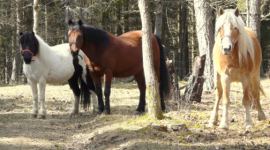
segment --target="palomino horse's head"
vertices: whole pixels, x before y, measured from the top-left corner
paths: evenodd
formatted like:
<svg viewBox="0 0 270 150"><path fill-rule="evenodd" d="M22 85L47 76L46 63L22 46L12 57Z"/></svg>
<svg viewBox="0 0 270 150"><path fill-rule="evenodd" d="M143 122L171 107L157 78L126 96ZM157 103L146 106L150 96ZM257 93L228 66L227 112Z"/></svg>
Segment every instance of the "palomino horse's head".
<svg viewBox="0 0 270 150"><path fill-rule="evenodd" d="M32 60L33 62L33 57L37 55L38 54L39 44L34 32L28 32L22 33L21 31L20 36L19 42L20 44L20 50L21 54L23 57L23 59L26 64L30 64L31 62Z"/></svg>
<svg viewBox="0 0 270 150"><path fill-rule="evenodd" d="M238 41L240 32L238 31L240 30L239 28L244 26L243 23L244 22L239 22L239 18L240 18L238 9L229 9L224 11L221 7L218 11L218 15L216 23L216 33L219 38L218 40L221 40L222 53L225 55L230 55L235 46Z"/></svg>
<svg viewBox="0 0 270 150"><path fill-rule="evenodd" d="M68 35L68 39L70 47L70 49L73 55L74 54L78 54L79 51L82 47L84 41L83 40L83 34L81 30L82 29L80 29L83 24L84 23L80 20L76 23L75 23L71 20L68 21L69 28Z"/></svg>

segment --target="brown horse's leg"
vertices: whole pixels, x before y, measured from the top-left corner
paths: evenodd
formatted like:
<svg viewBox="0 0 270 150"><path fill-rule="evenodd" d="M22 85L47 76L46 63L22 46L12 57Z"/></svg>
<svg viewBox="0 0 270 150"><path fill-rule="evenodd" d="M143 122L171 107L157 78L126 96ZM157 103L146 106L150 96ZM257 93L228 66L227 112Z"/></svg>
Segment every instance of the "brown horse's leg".
<svg viewBox="0 0 270 150"><path fill-rule="evenodd" d="M95 89L98 99L98 108L99 112L97 113L102 113L104 109L104 105L102 91L102 87L101 78L96 76L93 74L91 74L91 76L93 79L95 87Z"/></svg>
<svg viewBox="0 0 270 150"><path fill-rule="evenodd" d="M250 81L247 80L249 79L246 79L242 81L243 91L243 98L242 102L245 108L246 113L245 116L245 125L246 129L248 129L252 127L252 121L250 112L251 106L251 99L252 101L251 97L252 98L250 86L250 84L251 86Z"/></svg>
<svg viewBox="0 0 270 150"><path fill-rule="evenodd" d="M222 94L222 88L220 79L220 75L217 74L215 79L216 81L215 80L216 84L216 95L214 107L211 114L208 126L210 127L214 127L212 126L217 125L218 117L218 113L219 105Z"/></svg>
<svg viewBox="0 0 270 150"><path fill-rule="evenodd" d="M259 121L267 119L266 118L266 117L262 109L260 102L260 85L259 80L255 79L253 79L253 82L256 82L254 83L253 84L254 89L253 87L252 92L254 100L253 100L255 108L257 109L258 113L258 119Z"/></svg>
<svg viewBox="0 0 270 150"><path fill-rule="evenodd" d="M146 86L143 72L138 73L140 74L135 75L135 79L138 85L138 86L140 93L140 97L138 106L136 110L138 113L142 113L145 112L145 94Z"/></svg>
<svg viewBox="0 0 270 150"><path fill-rule="evenodd" d="M112 72L110 71L106 71L105 74L105 88L104 92L105 98L105 112L106 114L110 114L110 94L111 88Z"/></svg>
<svg viewBox="0 0 270 150"><path fill-rule="evenodd" d="M224 74L222 75L221 76L221 83L223 92L222 94L223 104L222 117L221 122L219 126L219 128L226 129L228 128L228 112L230 100L229 98L230 86L230 80L228 76L229 75Z"/></svg>

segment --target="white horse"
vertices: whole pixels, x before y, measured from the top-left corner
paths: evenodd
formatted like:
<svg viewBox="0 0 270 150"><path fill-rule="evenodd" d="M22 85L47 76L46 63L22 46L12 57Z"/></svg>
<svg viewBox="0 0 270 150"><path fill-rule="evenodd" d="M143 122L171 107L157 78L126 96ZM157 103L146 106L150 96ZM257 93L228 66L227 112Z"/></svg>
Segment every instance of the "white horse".
<svg viewBox="0 0 270 150"><path fill-rule="evenodd" d="M56 85L60 85L68 83L73 92L75 101L72 110L71 115L76 115L79 111L79 106L80 94L85 107L88 106L90 102L90 90L94 91L94 86L91 77L90 77L86 67L86 59L88 59L81 50L77 55L72 55L69 49L69 44L62 44L54 46L50 46L42 40L42 38L37 35L33 32L27 32L23 33L20 33L20 50L23 57L24 62L23 67L23 71L27 78L32 90L33 100L33 104L32 117L36 118L39 112L40 118L46 118L45 93L46 83L48 83ZM79 81L81 84L81 89L79 86ZM40 104L40 112L38 107ZM38 84L39 88L36 88Z"/></svg>

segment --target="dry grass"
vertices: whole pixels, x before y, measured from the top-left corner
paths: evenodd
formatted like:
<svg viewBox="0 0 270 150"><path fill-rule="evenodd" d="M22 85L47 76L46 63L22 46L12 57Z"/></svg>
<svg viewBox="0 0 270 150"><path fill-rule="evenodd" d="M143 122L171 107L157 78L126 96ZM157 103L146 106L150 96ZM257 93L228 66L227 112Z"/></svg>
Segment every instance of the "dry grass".
<svg viewBox="0 0 270 150"><path fill-rule="evenodd" d="M232 84L230 115L231 117L230 129L227 131L205 128L213 105L214 94L203 94L202 103L194 103L185 107L181 107L180 111L172 110L165 114L165 119L157 121L150 118L146 115L139 116L133 115L138 103L138 98L139 94L135 83L114 83L111 96L111 115L97 115L90 112L83 112L75 118L69 118L69 110L72 105L73 96L68 86L47 86L46 96L47 114L47 119L43 120L39 119L31 119L30 114L32 106L30 86L26 85L0 87L0 149L270 149L270 120L257 122L256 111L252 111L253 120L255 125L251 132L245 134L243 126L244 110L241 104L242 91L239 84ZM268 118L270 117L269 108L270 104L269 97L267 98L262 96L262 105ZM177 131L169 130L172 125L185 124L188 129L184 128ZM270 90L270 81L265 79L262 83L266 93ZM170 105L175 104L173 101L169 101Z"/></svg>

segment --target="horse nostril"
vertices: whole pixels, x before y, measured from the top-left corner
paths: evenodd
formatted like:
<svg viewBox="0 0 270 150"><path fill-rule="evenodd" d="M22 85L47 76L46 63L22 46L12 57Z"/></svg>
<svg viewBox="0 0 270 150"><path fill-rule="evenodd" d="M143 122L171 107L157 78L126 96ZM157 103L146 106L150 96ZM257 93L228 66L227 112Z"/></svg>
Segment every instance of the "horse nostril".
<svg viewBox="0 0 270 150"><path fill-rule="evenodd" d="M230 52L231 48L231 46L227 47L229 48L224 48L225 53L226 52Z"/></svg>

